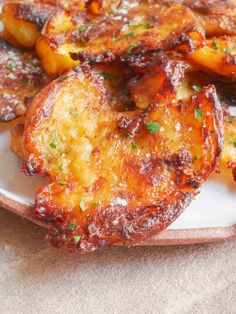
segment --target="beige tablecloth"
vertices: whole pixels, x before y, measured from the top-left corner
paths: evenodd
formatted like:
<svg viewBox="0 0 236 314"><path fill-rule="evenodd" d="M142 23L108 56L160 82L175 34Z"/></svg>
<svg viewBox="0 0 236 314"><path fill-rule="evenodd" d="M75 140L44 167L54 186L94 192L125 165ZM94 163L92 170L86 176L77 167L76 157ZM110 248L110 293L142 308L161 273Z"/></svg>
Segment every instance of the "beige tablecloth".
<svg viewBox="0 0 236 314"><path fill-rule="evenodd" d="M159 313L164 314L181 313L202 313L213 314L236 313L236 241L213 244L174 247L112 248L82 256L68 254L50 247L44 240L44 230L0 208L0 313L83 313Z"/></svg>

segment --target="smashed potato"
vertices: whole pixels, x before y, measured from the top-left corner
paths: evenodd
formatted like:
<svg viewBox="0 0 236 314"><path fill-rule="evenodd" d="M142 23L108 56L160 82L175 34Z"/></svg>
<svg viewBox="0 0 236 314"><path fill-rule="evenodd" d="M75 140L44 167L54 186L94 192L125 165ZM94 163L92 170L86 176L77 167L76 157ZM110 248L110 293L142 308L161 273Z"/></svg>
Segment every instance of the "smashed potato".
<svg viewBox="0 0 236 314"><path fill-rule="evenodd" d="M64 245L77 252L85 252L92 251L102 246L119 242L132 242L166 228L182 211L191 201L201 184L215 168L218 164L222 146L222 113L214 87L209 85L202 92L179 103L160 105L154 102L143 110L137 108L121 111L110 105L111 87L107 86L100 69L84 65L76 68L65 76L51 83L36 96L29 109L23 138L25 162L23 169L28 174L36 173L49 176L52 182L37 191L35 214L39 219L50 223L51 227L48 237L55 246Z"/></svg>
<svg viewBox="0 0 236 314"><path fill-rule="evenodd" d="M34 53L14 48L8 44L1 40L0 41L0 122L9 122L25 114L27 106L31 100L49 81L48 77L41 67L38 59Z"/></svg>
<svg viewBox="0 0 236 314"><path fill-rule="evenodd" d="M191 11L186 7L179 5L168 7L148 4L141 2L139 6L122 11L122 5L117 12L95 18L83 13L71 16L64 12L57 12L53 14L36 45L36 50L41 60L44 67L49 74L58 74L63 72L80 63L80 61L93 62L110 62L113 60L132 60L134 55L161 50L170 50L176 48L180 49L187 48L191 50L198 46L198 43L202 44L202 30L197 19ZM169 24L170 19L173 23Z"/></svg>

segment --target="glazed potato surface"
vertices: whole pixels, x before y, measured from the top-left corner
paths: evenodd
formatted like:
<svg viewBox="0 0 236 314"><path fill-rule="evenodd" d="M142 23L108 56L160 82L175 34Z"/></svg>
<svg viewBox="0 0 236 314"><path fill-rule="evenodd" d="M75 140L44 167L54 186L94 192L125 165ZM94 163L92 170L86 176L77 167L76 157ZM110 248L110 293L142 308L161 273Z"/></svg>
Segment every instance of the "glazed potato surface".
<svg viewBox="0 0 236 314"><path fill-rule="evenodd" d="M123 109L118 97L118 105L114 104L114 81L118 80L115 74L103 69L84 65L51 83L36 96L29 109L23 143L25 160L24 171L30 174L36 173L49 176L51 183L37 190L35 216L52 225L48 237L55 246L68 246L72 251L81 252L92 251L102 246L119 242L132 242L166 228L184 209L191 201L201 184L215 168L218 164L222 146L222 113L214 86L205 87L202 92L180 102L160 105L154 101L143 109L128 107L125 100ZM116 95L119 95L119 84L115 84Z"/></svg>
<svg viewBox="0 0 236 314"><path fill-rule="evenodd" d="M0 41L0 122L9 122L25 114L27 106L30 101L49 81L48 77L41 67L40 63L35 53L14 48L8 44L1 40Z"/></svg>

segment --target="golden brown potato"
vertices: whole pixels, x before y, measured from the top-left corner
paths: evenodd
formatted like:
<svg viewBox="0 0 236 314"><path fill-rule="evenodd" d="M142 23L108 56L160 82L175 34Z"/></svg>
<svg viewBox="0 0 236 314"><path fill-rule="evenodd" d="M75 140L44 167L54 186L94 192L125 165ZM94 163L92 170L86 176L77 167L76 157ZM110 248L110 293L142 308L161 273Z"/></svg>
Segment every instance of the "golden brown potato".
<svg viewBox="0 0 236 314"><path fill-rule="evenodd" d="M14 48L8 44L1 40L0 41L0 122L9 122L25 114L27 105L30 101L49 81L48 77L41 67L39 61L34 53Z"/></svg>
<svg viewBox="0 0 236 314"><path fill-rule="evenodd" d="M207 70L212 71L220 75L231 78L236 79L236 36L223 36L225 37L214 38L210 40L207 40L207 45L201 48L194 51L195 52L187 57L194 62L198 64Z"/></svg>
<svg viewBox="0 0 236 314"><path fill-rule="evenodd" d="M106 245L121 242L132 242L166 228L182 211L190 202L201 184L218 164L222 145L222 111L214 87L209 85L200 93L179 103L160 105L154 102L143 110L137 108L129 111L116 110L116 106L111 106L111 89L114 82L107 81L101 73L101 68L94 68L84 65L75 69L50 84L36 96L28 111L23 143L25 160L24 171L30 174L36 173L49 176L52 183L37 190L35 214L37 218L50 223L51 228L48 237L55 246L65 245L73 251L84 253Z"/></svg>
<svg viewBox="0 0 236 314"><path fill-rule="evenodd" d="M207 36L235 35L236 35L236 4L235 0L203 0L198 1L194 0L154 0L158 3L164 3L170 5L174 3L180 3L190 8L196 15L200 20Z"/></svg>
<svg viewBox="0 0 236 314"><path fill-rule="evenodd" d="M3 4L2 12L0 16L0 20L2 21L4 28L3 32L2 37L9 42L14 45L21 46L28 48L34 47L36 40L39 38L41 30L52 12L52 7L48 5L44 4L36 4L31 1L22 2L12 1L12 2Z"/></svg>
<svg viewBox="0 0 236 314"><path fill-rule="evenodd" d="M28 48L33 48L40 35L40 33L53 11L60 10L64 10L70 14L77 14L77 12L87 11L88 13L95 14L102 14L106 12L114 11L116 7L120 4L120 0L113 1L107 0L97 1L93 0L87 3L87 0L57 0L53 1L49 0L37 0L15 1L13 0L3 4L2 14L0 16L0 20L3 22L4 30L1 37L15 46L22 46Z"/></svg>
<svg viewBox="0 0 236 314"><path fill-rule="evenodd" d="M143 55L150 51L156 51L161 49L170 50L178 47L179 50L191 50L197 47L199 41L202 45L202 30L196 18L189 8L178 5L173 6L167 9L163 6L141 3L138 7L130 8L122 14L122 5L115 14L111 13L108 15L96 17L89 17L86 13L77 14L76 17L71 16L65 12L58 12L53 15L44 30L43 35L37 42L36 49L44 67L49 74L56 74L61 73L80 63L80 60L91 62L110 62L115 59L123 60L132 60L136 54ZM168 23L171 19L172 23Z"/></svg>

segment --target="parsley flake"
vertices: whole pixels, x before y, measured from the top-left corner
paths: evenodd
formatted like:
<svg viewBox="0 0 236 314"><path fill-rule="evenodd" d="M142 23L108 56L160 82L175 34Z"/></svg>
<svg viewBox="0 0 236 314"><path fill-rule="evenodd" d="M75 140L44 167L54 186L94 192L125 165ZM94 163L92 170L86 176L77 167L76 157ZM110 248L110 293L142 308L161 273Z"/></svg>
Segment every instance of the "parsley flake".
<svg viewBox="0 0 236 314"><path fill-rule="evenodd" d="M201 120L203 117L203 115L199 108L195 108L194 113L194 115L197 120Z"/></svg>
<svg viewBox="0 0 236 314"><path fill-rule="evenodd" d="M132 54L132 50L136 47L142 43L140 41L136 41L136 42L132 44L129 46L127 51L128 55L131 55Z"/></svg>
<svg viewBox="0 0 236 314"><path fill-rule="evenodd" d="M69 228L68 226L68 230L72 231L73 229L74 231L75 225L76 227L75 223L70 223Z"/></svg>
<svg viewBox="0 0 236 314"><path fill-rule="evenodd" d="M196 154L194 157L194 160L199 160L200 158L200 156Z"/></svg>
<svg viewBox="0 0 236 314"><path fill-rule="evenodd" d="M69 80L70 77L68 76L63 76L59 78L58 81L59 82L63 82L67 80Z"/></svg>
<svg viewBox="0 0 236 314"><path fill-rule="evenodd" d="M147 122L146 125L146 127L149 133L152 134L156 133L156 132L160 131L161 127L161 125L159 123L155 122Z"/></svg>
<svg viewBox="0 0 236 314"><path fill-rule="evenodd" d="M225 47L224 50L225 53L232 53L232 51L229 47Z"/></svg>
<svg viewBox="0 0 236 314"><path fill-rule="evenodd" d="M83 32L87 30L90 26L90 24L85 24L79 27L79 32Z"/></svg>
<svg viewBox="0 0 236 314"><path fill-rule="evenodd" d="M74 244L77 245L81 237L82 236L73 236Z"/></svg>
<svg viewBox="0 0 236 314"><path fill-rule="evenodd" d="M219 51L220 50L219 45L217 40L214 40L213 43L213 49L217 51Z"/></svg>
<svg viewBox="0 0 236 314"><path fill-rule="evenodd" d="M68 183L64 180L60 180L62 181L59 181L59 184L63 186L67 184Z"/></svg>
<svg viewBox="0 0 236 314"><path fill-rule="evenodd" d="M131 145L133 149L135 149L139 146L134 142L132 142Z"/></svg>
<svg viewBox="0 0 236 314"><path fill-rule="evenodd" d="M15 63L13 62L9 62L7 65L8 70L9 69L13 69L15 67Z"/></svg>
<svg viewBox="0 0 236 314"><path fill-rule="evenodd" d="M226 121L228 122L226 123L233 123L234 122L234 118L233 117L229 117Z"/></svg>
<svg viewBox="0 0 236 314"><path fill-rule="evenodd" d="M192 89L197 92L201 92L202 90L202 88L198 85L194 85L193 84Z"/></svg>
<svg viewBox="0 0 236 314"><path fill-rule="evenodd" d="M57 147L55 143L51 142L53 143L50 143L50 147L53 149L57 149L55 148Z"/></svg>

